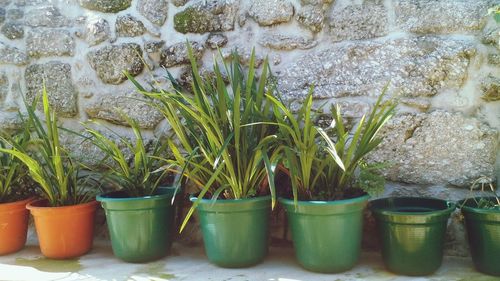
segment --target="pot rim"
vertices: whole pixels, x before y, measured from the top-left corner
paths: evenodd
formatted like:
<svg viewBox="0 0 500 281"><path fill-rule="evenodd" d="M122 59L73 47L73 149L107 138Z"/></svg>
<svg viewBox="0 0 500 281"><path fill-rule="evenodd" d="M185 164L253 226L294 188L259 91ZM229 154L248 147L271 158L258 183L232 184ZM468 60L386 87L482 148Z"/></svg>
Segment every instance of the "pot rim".
<svg viewBox="0 0 500 281"><path fill-rule="evenodd" d="M180 192L180 187L177 191L172 194L161 194L151 195L136 197L119 197L121 198L105 197L113 193L121 192L119 191L113 191L97 195L96 200L100 202L126 202L143 200L148 199L162 199L166 197L172 197L176 195ZM165 189L163 190L175 190L175 187L167 186L163 187L159 187L155 190Z"/></svg>
<svg viewBox="0 0 500 281"><path fill-rule="evenodd" d="M191 202L194 202L200 200L199 204L235 204L249 202L266 201L270 199L272 195L261 196L249 198L231 199L204 199L206 198L199 199L195 196L191 195L189 198Z"/></svg>
<svg viewBox="0 0 500 281"><path fill-rule="evenodd" d="M478 197L467 198L457 201L456 206L457 204L457 208L461 209L462 211L466 211L475 213L486 214L500 214L500 209L488 209L463 205L469 200L473 200L482 198L485 199L490 199L495 200L495 196L476 196Z"/></svg>
<svg viewBox="0 0 500 281"><path fill-rule="evenodd" d="M36 198L35 197L31 197L29 198L28 198L12 202L0 203L0 210L4 209L13 210L11 209L17 207L21 209L25 209L27 204L31 202L36 200Z"/></svg>
<svg viewBox="0 0 500 281"><path fill-rule="evenodd" d="M370 195L366 194L361 196L353 198L337 200L297 200L297 204L304 205L316 206L327 205L341 205L351 203L356 203L364 201L369 199ZM293 205L295 204L293 199L289 199L280 197L279 199L278 197L279 202L286 205Z"/></svg>
<svg viewBox="0 0 500 281"><path fill-rule="evenodd" d="M55 207L49 206L37 206L38 204L42 204L49 201L46 199L38 199L29 202L26 204L26 208L33 212L34 211L53 211L57 212L61 211L73 211L79 209L96 208L99 204L95 199L89 202L73 205L59 206Z"/></svg>
<svg viewBox="0 0 500 281"><path fill-rule="evenodd" d="M427 216L432 215L434 216L447 215L454 211L456 207L456 203L451 201L435 198L427 197L405 196L400 196L396 197L386 197L377 199L370 201L371 206L370 207L371 211L377 214L393 216ZM410 212L400 211L395 211L389 210L384 207L377 208L373 206L373 202L381 202L395 199L402 199L421 200L439 202L445 204L446 208L434 210L426 211L420 211L416 212L414 211Z"/></svg>

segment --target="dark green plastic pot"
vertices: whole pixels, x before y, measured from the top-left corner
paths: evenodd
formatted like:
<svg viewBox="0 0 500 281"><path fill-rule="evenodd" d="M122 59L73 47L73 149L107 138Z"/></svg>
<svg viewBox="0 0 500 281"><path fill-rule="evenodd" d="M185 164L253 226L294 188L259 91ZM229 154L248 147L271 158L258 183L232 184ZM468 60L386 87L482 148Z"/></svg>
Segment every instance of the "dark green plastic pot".
<svg viewBox="0 0 500 281"><path fill-rule="evenodd" d="M173 232L172 226L174 215L174 208L171 204L175 192L175 188L158 188L155 195L143 197L128 197L122 192L113 192L97 196L97 201L100 201L105 211L109 231L111 239L113 252L115 256L127 262L147 262L161 258L168 254L171 245Z"/></svg>
<svg viewBox="0 0 500 281"><path fill-rule="evenodd" d="M496 204L496 199L493 197L483 197L464 200L458 203L464 217L471 254L475 268L479 271L491 275L500 276L500 208L489 209L479 208L477 205L480 199L491 201Z"/></svg>
<svg viewBox="0 0 500 281"><path fill-rule="evenodd" d="M269 217L271 202L270 196L249 199L219 200L200 199L197 209L200 220L206 254L210 262L222 267L233 268L238 268L252 266L262 261L268 253L268 239ZM191 201L195 202L198 198L192 197Z"/></svg>
<svg viewBox="0 0 500 281"><path fill-rule="evenodd" d="M367 195L358 198L334 201L298 201L296 206L293 200L285 199L278 199L285 207L291 231L297 260L305 269L316 272L329 273L342 272L350 269L355 265L359 258L363 223L362 213L369 197Z"/></svg>
<svg viewBox="0 0 500 281"><path fill-rule="evenodd" d="M406 197L398 197L394 198L386 198L375 200L370 202L370 207L377 221L377 226L382 246L382 254L384 263L388 270L401 275L418 276L422 276L431 274L439 268L442 262L444 241L447 225L447 221L451 213L455 208L455 204L444 200L428 198Z"/></svg>

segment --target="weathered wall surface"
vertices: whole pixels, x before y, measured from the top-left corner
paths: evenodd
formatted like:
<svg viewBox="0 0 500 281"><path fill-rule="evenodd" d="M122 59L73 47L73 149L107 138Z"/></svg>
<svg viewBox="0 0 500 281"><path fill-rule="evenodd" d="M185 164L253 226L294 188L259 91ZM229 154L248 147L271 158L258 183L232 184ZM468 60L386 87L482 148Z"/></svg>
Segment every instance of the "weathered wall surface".
<svg viewBox="0 0 500 281"><path fill-rule="evenodd" d="M160 136L168 126L157 111L136 99L133 86L121 72L127 70L144 84L164 81L166 67L183 82L189 79L185 41L189 39L205 68L209 68L218 46L226 56L236 47L247 60L252 48L256 48L259 66L267 55L278 80L279 89L288 100L300 103L310 85L315 84L315 97L319 103L341 103L347 118L358 118L369 109L385 85L390 81L390 92L399 94L401 101L397 116L391 120L384 132L388 138L369 160L392 163L385 171L386 178L396 183L388 188L387 194L420 195L459 199L470 182L478 177L499 178L500 82L500 27L487 14L487 10L500 0L269 0L0 0L0 129L11 129L21 125L16 111L21 107L23 95L29 100L40 93L44 80L52 104L67 125L77 130L80 122L92 118L101 120L117 131L127 133L117 109L123 111L137 120L148 136ZM65 141L80 155L94 160L92 147L80 144L69 135ZM451 237L456 245L461 238Z"/></svg>

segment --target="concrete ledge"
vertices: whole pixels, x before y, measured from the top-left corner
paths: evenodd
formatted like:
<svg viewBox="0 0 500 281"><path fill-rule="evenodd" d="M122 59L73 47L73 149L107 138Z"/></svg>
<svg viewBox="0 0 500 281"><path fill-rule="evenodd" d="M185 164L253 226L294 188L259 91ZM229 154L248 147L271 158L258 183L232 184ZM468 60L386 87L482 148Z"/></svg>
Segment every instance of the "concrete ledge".
<svg viewBox="0 0 500 281"><path fill-rule="evenodd" d="M237 281L252 280L284 281L315 280L319 281L390 280L411 280L456 281L477 280L481 281L500 280L499 278L481 274L475 271L470 258L445 257L442 267L433 275L419 278L399 276L385 271L380 254L373 252L364 252L358 265L350 271L340 274L318 274L309 272L301 268L295 260L293 249L289 246L277 247L271 247L269 255L264 262L254 267L243 269L223 269L210 264L204 254L202 246L190 247L174 243L171 255L158 261L144 264L133 264L122 262L113 256L109 242L105 241L97 241L92 251L79 259L59 261L46 259L41 255L37 243L30 241L24 250L14 254L0 257L0 280L35 280L39 281L48 280L152 280L156 281L171 280L214 280Z"/></svg>

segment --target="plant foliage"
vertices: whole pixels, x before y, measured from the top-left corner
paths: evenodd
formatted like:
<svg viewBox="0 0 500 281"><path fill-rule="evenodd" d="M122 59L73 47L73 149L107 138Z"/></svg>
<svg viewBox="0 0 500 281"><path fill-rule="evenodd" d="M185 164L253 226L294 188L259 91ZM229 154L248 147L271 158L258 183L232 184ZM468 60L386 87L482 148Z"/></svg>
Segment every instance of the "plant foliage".
<svg viewBox="0 0 500 281"><path fill-rule="evenodd" d="M30 176L39 186L50 206L58 206L73 205L88 202L94 198L93 194L88 188L90 182L88 176L83 176L80 172L80 165L73 160L67 150L60 144L58 127L56 113L50 109L47 93L44 86L42 94L43 110L45 119L43 122L36 114L36 109L37 99L30 105L26 104L27 114L27 119L22 116L26 130L31 131L30 141L28 145L14 141L9 142L10 148L1 148L0 152L6 153L20 160L27 168ZM23 137L27 138L26 134Z"/></svg>
<svg viewBox="0 0 500 281"><path fill-rule="evenodd" d="M265 194L260 187L266 178L274 206L275 200L274 171L280 155L274 148L276 126L268 124L274 122L272 104L268 98L273 96L274 90L270 82L270 73L267 60L265 61L260 76L255 75L255 55L253 51L250 58L248 70L244 71L237 53L233 53L228 62L214 60L214 75L210 77L203 77L199 74L197 63L192 54L192 50L188 44L193 79L189 92L181 89L169 74L175 90L171 91L148 92L129 76L143 94L154 99L159 103L151 103L160 110L169 122L181 148L171 139L169 144L180 172L186 178L197 185L200 191L198 198L214 198L233 199L248 198ZM199 202L195 201L186 218L185 223Z"/></svg>
<svg viewBox="0 0 500 281"><path fill-rule="evenodd" d="M168 161L163 158L168 148L167 144L157 139L150 144L144 140L137 122L123 114L122 116L133 130L135 138L135 142L128 139L115 133L120 143L118 144L98 131L87 126L86 130L92 137L90 138L93 144L103 152L105 156L101 162L105 169L104 174L104 179L118 190L125 191L129 197L138 197L154 195L158 186L160 186L168 175L168 169L163 168ZM128 157L122 148L132 152L132 157Z"/></svg>
<svg viewBox="0 0 500 281"><path fill-rule="evenodd" d="M343 198L355 184L356 174L361 166L365 167L363 160L366 155L379 145L382 140L377 134L386 122L393 114L396 104L391 101L382 102L386 90L381 94L369 115L362 117L352 134L347 130L338 105L331 109L333 121L329 129L323 129L314 125L315 113L312 109L313 90L312 88L299 111L295 114L280 101L270 96L268 97L274 104L274 112L279 125L281 144L281 149L284 154L284 163L290 174L293 200L333 200ZM365 181L369 171L365 170ZM379 183L381 178L375 178ZM327 130L332 131L330 136Z"/></svg>

